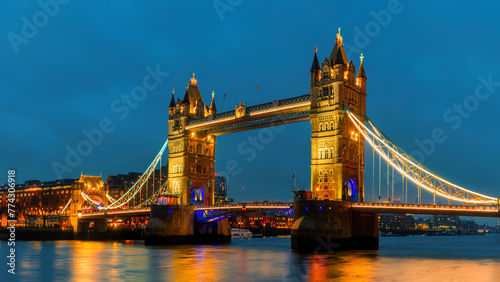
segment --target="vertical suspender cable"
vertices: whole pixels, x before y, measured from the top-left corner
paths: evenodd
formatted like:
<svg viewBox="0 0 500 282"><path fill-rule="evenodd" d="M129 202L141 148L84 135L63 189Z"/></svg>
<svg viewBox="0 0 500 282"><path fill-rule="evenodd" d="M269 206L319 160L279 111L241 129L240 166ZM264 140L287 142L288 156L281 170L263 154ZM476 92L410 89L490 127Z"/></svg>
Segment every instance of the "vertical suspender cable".
<svg viewBox="0 0 500 282"><path fill-rule="evenodd" d="M404 195L404 186L405 178L403 173L402 176L402 190L401 199L401 203L403 203L404 197L405 193Z"/></svg>
<svg viewBox="0 0 500 282"><path fill-rule="evenodd" d="M418 200L417 201L419 205L421 202L421 198L420 193L421 193L420 189L420 185L418 185L418 196L417 194L418 198Z"/></svg>
<svg viewBox="0 0 500 282"><path fill-rule="evenodd" d="M160 183L159 184L161 189L163 183L161 175L162 169L162 161L161 163L162 159L162 156L160 156L160 167L159 178L160 180L159 181ZM151 202L150 204L152 204Z"/></svg>
<svg viewBox="0 0 500 282"><path fill-rule="evenodd" d="M436 196L436 192L435 194L436 188L435 183L435 179L434 177L433 184L434 191L433 195L434 193L433 197L434 195L433 200L434 205L437 203L435 202Z"/></svg>
<svg viewBox="0 0 500 282"><path fill-rule="evenodd" d="M405 196L406 194L405 198L405 202L408 203L408 199L407 201L408 195L408 186L407 188L408 181L406 177L405 182L405 189L406 191Z"/></svg>
<svg viewBox="0 0 500 282"><path fill-rule="evenodd" d="M378 201L380 204L381 196L381 157L379 153L379 167L378 165L379 169L379 197Z"/></svg>
<svg viewBox="0 0 500 282"><path fill-rule="evenodd" d="M373 165L372 168L372 202L375 202L375 197L374 199L375 192L375 188L374 184L375 178L374 179L375 175L374 172L375 166L374 168L375 162L375 150L372 148L373 155L372 156Z"/></svg>
<svg viewBox="0 0 500 282"><path fill-rule="evenodd" d="M392 171L392 189L391 202L395 201L394 200L394 167L391 167Z"/></svg>
<svg viewBox="0 0 500 282"><path fill-rule="evenodd" d="M389 186L389 162L386 163L387 171L387 199L388 203L390 201Z"/></svg>

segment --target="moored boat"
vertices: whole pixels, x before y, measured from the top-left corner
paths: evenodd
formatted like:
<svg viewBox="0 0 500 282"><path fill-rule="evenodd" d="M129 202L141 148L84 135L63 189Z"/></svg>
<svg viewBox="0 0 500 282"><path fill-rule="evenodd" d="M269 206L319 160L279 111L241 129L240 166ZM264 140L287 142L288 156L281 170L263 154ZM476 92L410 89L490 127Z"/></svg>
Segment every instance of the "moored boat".
<svg viewBox="0 0 500 282"><path fill-rule="evenodd" d="M231 230L231 238L234 239L248 239L252 237L252 232L247 229L238 229L234 228L232 229Z"/></svg>

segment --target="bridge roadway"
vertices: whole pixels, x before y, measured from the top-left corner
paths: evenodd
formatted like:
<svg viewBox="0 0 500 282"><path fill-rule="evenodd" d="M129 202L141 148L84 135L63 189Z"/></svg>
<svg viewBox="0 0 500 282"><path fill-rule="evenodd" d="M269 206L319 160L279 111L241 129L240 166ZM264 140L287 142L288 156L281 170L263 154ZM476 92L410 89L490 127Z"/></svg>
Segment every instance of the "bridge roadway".
<svg viewBox="0 0 500 282"><path fill-rule="evenodd" d="M352 203L353 210L358 211L377 213L393 213L416 214L445 215L468 216L495 217L500 217L499 206L477 206L455 205L444 205L422 204L410 204L388 203Z"/></svg>
<svg viewBox="0 0 500 282"><path fill-rule="evenodd" d="M477 206L455 205L409 204L389 203L352 203L353 210L357 211L377 213L391 213L414 214L448 215L467 216L496 217L500 217L499 206ZM236 203L238 204L218 205L204 205L196 206L195 210L200 211L242 210L244 208L247 210L272 209L288 209L293 207L293 203ZM125 210L112 210L89 213L85 213L81 215L81 219L90 219L107 218L119 216L149 216L150 212L150 207L146 208Z"/></svg>
<svg viewBox="0 0 500 282"><path fill-rule="evenodd" d="M195 207L195 211L204 211L209 210L213 211L222 210L241 210L244 208L248 210L271 209L289 209L293 207L293 203L235 203L237 204L217 205L201 205ZM137 209L111 210L95 212L85 213L81 214L81 219L91 219L108 218L118 216L150 216L150 207Z"/></svg>

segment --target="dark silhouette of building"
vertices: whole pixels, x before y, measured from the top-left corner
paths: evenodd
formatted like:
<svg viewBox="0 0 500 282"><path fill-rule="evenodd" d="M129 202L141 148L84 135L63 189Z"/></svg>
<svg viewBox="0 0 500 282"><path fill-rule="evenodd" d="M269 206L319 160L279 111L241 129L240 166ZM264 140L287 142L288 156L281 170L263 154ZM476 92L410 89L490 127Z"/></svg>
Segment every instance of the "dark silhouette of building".
<svg viewBox="0 0 500 282"><path fill-rule="evenodd" d="M143 175L140 173L134 172L130 172L126 174L111 175L107 177L107 185L108 193L112 198L117 199L124 195L139 179ZM143 202L149 198L159 190L162 184L164 184L168 177L168 165L166 165L161 167L161 169L156 169L146 184L146 186L130 201L129 205L134 206L139 204Z"/></svg>
<svg viewBox="0 0 500 282"><path fill-rule="evenodd" d="M380 214L379 225L379 230L382 232L400 232L415 229L415 222L416 222L414 217L410 215L394 214Z"/></svg>
<svg viewBox="0 0 500 282"><path fill-rule="evenodd" d="M219 175L215 175L215 183L214 196L214 200L215 204L226 204L228 201L228 192L227 181L225 177Z"/></svg>

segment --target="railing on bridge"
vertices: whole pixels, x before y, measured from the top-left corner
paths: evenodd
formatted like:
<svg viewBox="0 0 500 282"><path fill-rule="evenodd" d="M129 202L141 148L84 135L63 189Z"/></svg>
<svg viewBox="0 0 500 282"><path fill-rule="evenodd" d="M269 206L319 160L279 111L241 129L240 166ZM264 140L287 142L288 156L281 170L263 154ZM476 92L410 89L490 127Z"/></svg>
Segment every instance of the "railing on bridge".
<svg viewBox="0 0 500 282"><path fill-rule="evenodd" d="M293 204L287 203L234 203L236 204L218 205L212 205L214 206L206 205L198 206L195 208L196 218L196 222L212 222L221 220L240 213L249 212L260 211L264 211L273 215L278 215L286 217L293 217Z"/></svg>
<svg viewBox="0 0 500 282"><path fill-rule="evenodd" d="M96 218L103 217L118 216L122 215L127 216L134 216L150 214L150 207L146 207L148 208L131 209L115 210L107 210L95 212L83 213L81 214L81 218Z"/></svg>
<svg viewBox="0 0 500 282"><path fill-rule="evenodd" d="M419 214L444 214L470 216L500 216L498 206L479 206L457 205L443 205L421 204L384 203L352 203L352 209L359 211L364 211L380 213L396 213Z"/></svg>
<svg viewBox="0 0 500 282"><path fill-rule="evenodd" d="M213 210L220 209L233 209L246 208L250 209L263 208L269 208L284 209L293 207L293 203L232 203L234 204L216 205L202 205L196 206L195 210L205 210L209 209Z"/></svg>
<svg viewBox="0 0 500 282"><path fill-rule="evenodd" d="M235 121L236 115L234 110L198 119L190 119L186 125L186 129L190 130L208 127L218 127L210 130L213 131L222 132L231 128L237 129L256 125L267 122L269 123L269 118L261 122L257 121L250 121L242 120L234 124L225 124L229 121ZM276 100L272 102L247 107L245 114L254 118L260 115L264 115L268 113L281 111L285 112L292 109L310 106L310 94L309 94L299 96L282 100ZM284 121L286 119L288 120L305 118L309 116L309 108L308 108L299 114L294 114L288 113L287 115L283 114L279 119Z"/></svg>

